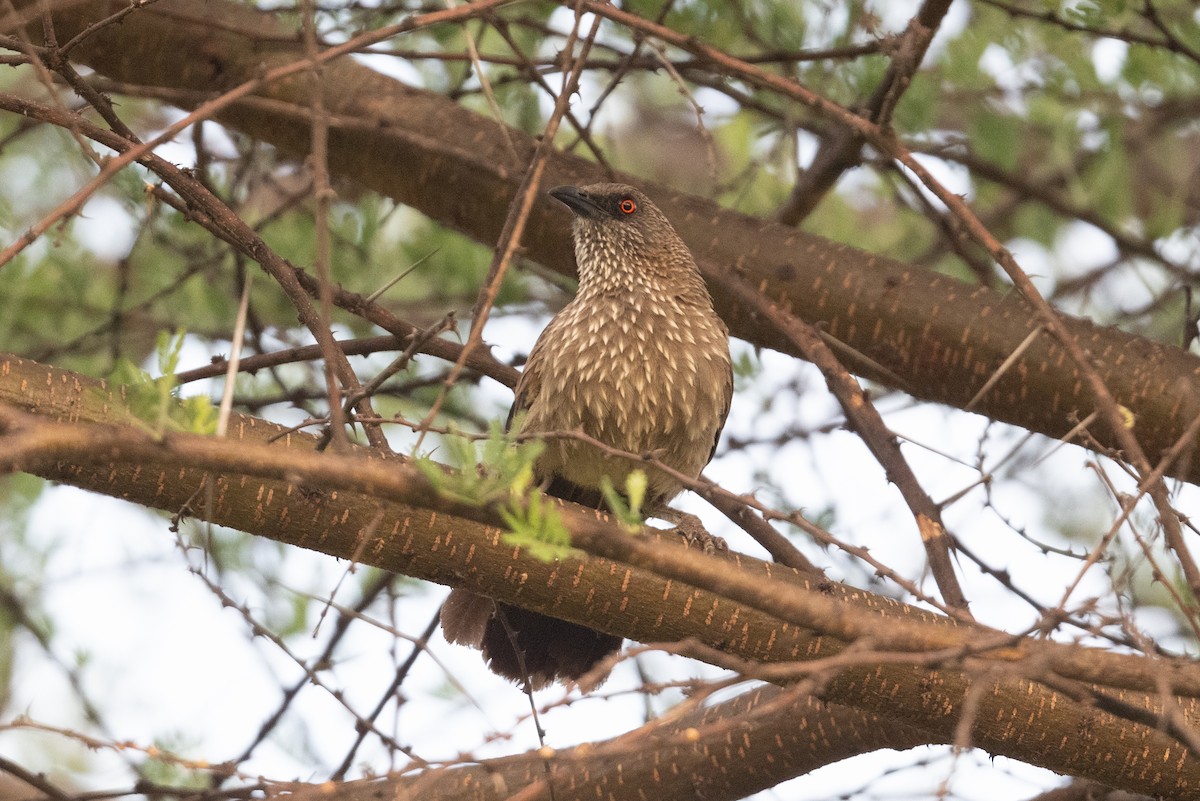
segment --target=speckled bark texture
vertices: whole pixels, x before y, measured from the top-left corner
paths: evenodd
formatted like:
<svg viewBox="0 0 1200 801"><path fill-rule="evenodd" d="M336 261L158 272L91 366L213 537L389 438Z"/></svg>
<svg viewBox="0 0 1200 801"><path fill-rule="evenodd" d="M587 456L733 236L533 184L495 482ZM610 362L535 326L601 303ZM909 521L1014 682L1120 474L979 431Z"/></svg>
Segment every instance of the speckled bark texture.
<svg viewBox="0 0 1200 801"><path fill-rule="evenodd" d="M881 736L862 747L910 747L915 729L924 743L952 743L965 723L971 745L1070 775L1089 777L1115 787L1182 800L1200 794L1200 761L1171 736L1130 718L1163 709L1159 694L1101 686L1109 682L1150 687L1158 680L1200 691L1189 662L1101 657L1098 652L1058 645L1023 660L971 658L942 669L879 659L869 648L850 658L844 643L708 591L634 566L590 556L543 564L502 543L501 531L422 507L420 497L404 505L368 495L231 474L213 476L170 458L166 449L162 460L148 458L136 463L107 463L104 453L32 467L46 477L174 513L187 506L192 515L277 540L424 579L467 588L538 611L545 611L644 643L692 639L733 656L765 664L842 657L814 674L823 700L876 718ZM0 355L0 400L47 420L126 423L128 416L119 393L97 381L18 358ZM866 610L890 630L914 622L933 631L962 628L944 618L886 598L828 581L806 579L792 570L738 555L727 568L764 581L779 580L819 597L837 599L837 608ZM247 443L262 443L283 432L278 426L235 414L229 437ZM752 770L729 762L714 767L715 750L708 750L692 781L707 782L712 770ZM311 453L316 437L295 433L276 440L273 447ZM1091 676L1092 686L1070 681L1068 694L1032 680L1030 672L1046 681L1064 675ZM1181 720L1200 723L1200 707L1192 697L1171 699ZM831 719L816 711L803 725L825 725ZM144 430L130 427L130 436L144 438ZM1102 708L1125 710L1118 717Z"/></svg>

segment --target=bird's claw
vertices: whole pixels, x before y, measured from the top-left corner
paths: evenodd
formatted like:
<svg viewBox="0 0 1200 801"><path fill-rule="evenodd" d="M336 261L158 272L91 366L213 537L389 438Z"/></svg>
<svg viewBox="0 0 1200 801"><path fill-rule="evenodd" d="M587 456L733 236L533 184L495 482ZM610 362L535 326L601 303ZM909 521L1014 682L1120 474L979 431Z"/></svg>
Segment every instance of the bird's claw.
<svg viewBox="0 0 1200 801"><path fill-rule="evenodd" d="M721 554L730 550L725 540L708 532L700 519L694 515L674 509L669 508L656 513L658 517L674 524L672 531L680 536L689 548L696 548L709 555Z"/></svg>

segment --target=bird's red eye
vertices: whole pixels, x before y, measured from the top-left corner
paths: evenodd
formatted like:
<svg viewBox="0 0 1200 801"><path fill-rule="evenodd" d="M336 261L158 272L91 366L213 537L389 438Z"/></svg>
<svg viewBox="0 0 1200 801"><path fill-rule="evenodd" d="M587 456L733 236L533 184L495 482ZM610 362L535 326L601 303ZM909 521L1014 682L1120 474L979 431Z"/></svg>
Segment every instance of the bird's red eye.
<svg viewBox="0 0 1200 801"><path fill-rule="evenodd" d="M623 214L632 214L636 209L636 204L631 198L625 198L620 201L618 207Z"/></svg>

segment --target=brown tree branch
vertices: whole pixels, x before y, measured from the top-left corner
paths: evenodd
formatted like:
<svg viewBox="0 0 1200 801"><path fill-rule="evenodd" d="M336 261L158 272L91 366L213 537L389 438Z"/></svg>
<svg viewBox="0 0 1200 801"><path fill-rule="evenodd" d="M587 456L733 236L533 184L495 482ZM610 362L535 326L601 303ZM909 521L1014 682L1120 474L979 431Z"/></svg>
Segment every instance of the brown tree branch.
<svg viewBox="0 0 1200 801"><path fill-rule="evenodd" d="M711 280L734 265L783 309L815 324L901 378L914 396L962 407L1039 323L1031 306L1017 296L977 287L717 207L708 201L649 186L658 206L673 220ZM524 168L490 132L496 124L437 95L409 87L342 58L328 63L324 72L331 169L389 195L482 242L494 243ZM274 18L232 3L163 0L80 42L74 55L111 79L197 92L240 83L270 65L292 63L303 53L278 42L283 30ZM1200 360L1181 350L1063 316L1069 335L1085 344L1097 372L1117 401L1133 412L1139 442L1152 462L1174 445L1200 406ZM1041 337L975 406L980 413L1054 437L1062 436L1095 408L1092 393L1058 341ZM225 108L219 120L298 155L308 149L309 105L304 84L284 81L265 85L258 95ZM547 203L535 205L524 240L528 255L566 274L573 268L563 215ZM756 344L795 354L793 347L712 281L714 296L733 333ZM611 177L581 159L558 153L547 166L547 183L586 183ZM116 6L96 0L56 12L55 25L62 39ZM1200 459L1176 463L1170 474L1192 481L1200 480ZM515 129L509 135L526 162L535 143ZM149 53L186 50L204 55L196 59L158 59ZM849 365L862 375L888 383L867 363ZM1106 447L1118 444L1111 430L1090 432ZM741 64L715 51L700 54L718 64ZM597 9L621 21L618 10L608 6ZM256 45L263 36L273 42L268 52Z"/></svg>
<svg viewBox="0 0 1200 801"><path fill-rule="evenodd" d="M666 799L702 797L711 801L741 798L847 757L884 748L898 749L927 743L927 735L916 729L836 704L824 703L802 690L763 686L709 707L694 700L685 703L688 708L611 739L574 748L556 750L549 756L542 750L463 765L436 768L374 781L351 782L331 789L326 785L289 785L277 787L268 797L282 801L377 801L381 796L398 801L504 801L524 787L520 798L535 801L644 801L649 792ZM754 765L754 770L735 770L736 765ZM731 769L715 769L713 765L728 765Z"/></svg>
<svg viewBox="0 0 1200 801"><path fill-rule="evenodd" d="M0 402L15 403L35 416L6 414L0 462L11 467L21 461L48 477L173 512L190 503L198 487L212 486L212 504L190 510L205 519L389 570L486 593L502 600L555 614L646 642L688 639L744 660L794 663L788 677L810 676L823 699L919 727L932 742L953 742L961 724L976 747L1120 787L1185 799L1200 789L1200 759L1155 727L1123 719L1079 701L1096 692L1078 681L1103 689L1114 708L1138 708L1138 718L1163 714L1161 686L1172 687L1171 720L1200 721L1200 668L1188 660L1116 655L1079 647L1024 640L975 626L963 626L903 604L827 581L810 581L787 569L742 556L728 563L663 542L630 537L592 513L562 507L576 547L595 555L542 564L503 544L493 511L440 498L422 477L401 459L313 453L316 438L293 433L267 446L283 429L246 416L235 416L228 441L182 434L151 438L136 427L54 422L58 419L127 421L119 391L67 372L11 358L0 361ZM1037 744L1066 730L1078 734L1061 748L1046 750ZM1064 689L1054 692L1038 682L1041 675Z"/></svg>
<svg viewBox="0 0 1200 801"><path fill-rule="evenodd" d="M910 20L903 34L896 38L887 70L862 110L863 117L888 130L896 106L915 75L935 34L951 4L950 0L926 0ZM775 215L775 219L784 225L795 226L806 217L846 171L858 164L865 139L852 128L838 126L818 150L809 168L800 175L786 202Z"/></svg>

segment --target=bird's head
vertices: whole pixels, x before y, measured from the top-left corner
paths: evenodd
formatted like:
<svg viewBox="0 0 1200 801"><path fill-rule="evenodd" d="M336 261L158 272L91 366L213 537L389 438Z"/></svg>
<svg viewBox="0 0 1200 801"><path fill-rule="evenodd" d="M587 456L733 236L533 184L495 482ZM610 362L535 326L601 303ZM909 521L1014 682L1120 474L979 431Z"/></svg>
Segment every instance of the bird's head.
<svg viewBox="0 0 1200 801"><path fill-rule="evenodd" d="M644 193L626 184L604 183L579 187L564 186L551 189L549 194L569 208L574 216L573 233L582 289L590 285L608 286L630 282L695 282L700 280L699 272L686 246L665 216Z"/></svg>

